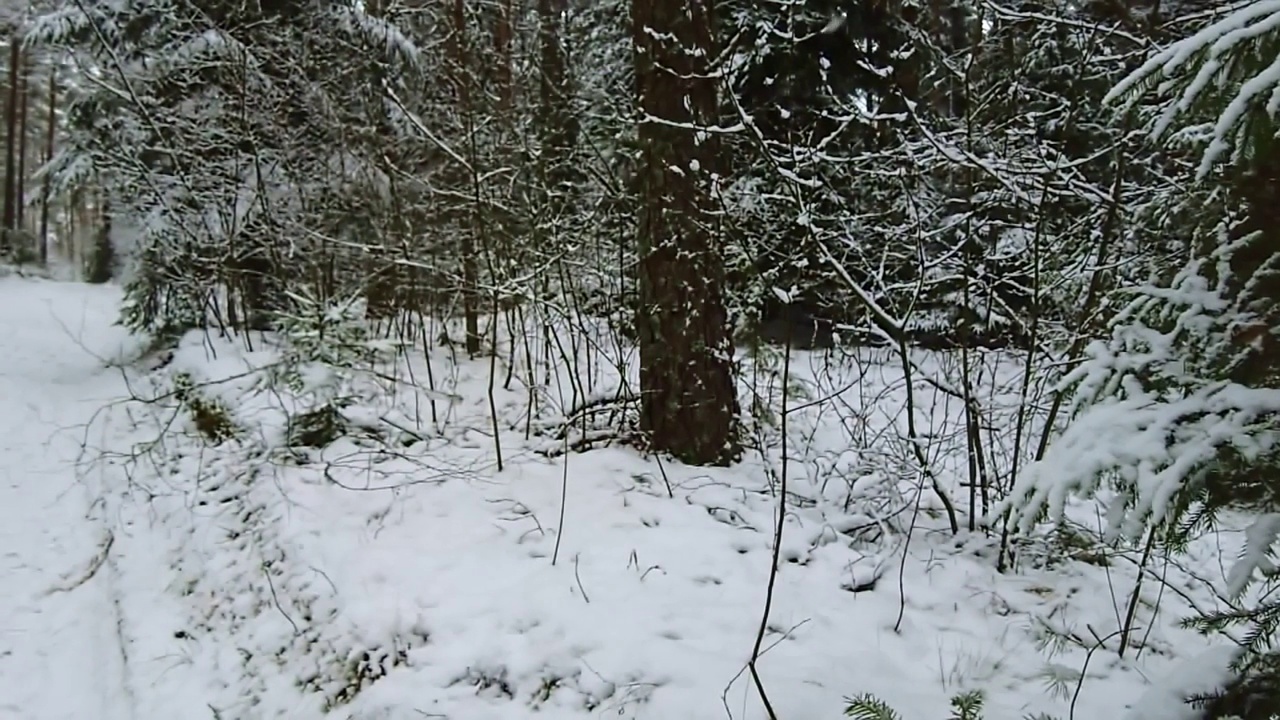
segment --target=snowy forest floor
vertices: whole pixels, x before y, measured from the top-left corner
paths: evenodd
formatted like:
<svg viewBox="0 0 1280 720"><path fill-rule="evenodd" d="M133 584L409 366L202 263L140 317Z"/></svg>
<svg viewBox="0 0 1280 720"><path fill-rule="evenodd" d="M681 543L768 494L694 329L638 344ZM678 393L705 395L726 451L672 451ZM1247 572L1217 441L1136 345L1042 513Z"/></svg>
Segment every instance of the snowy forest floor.
<svg viewBox="0 0 1280 720"><path fill-rule="evenodd" d="M745 460L733 468L708 469L658 462L624 446L560 453L603 429L558 434L577 379L577 398L607 399L619 384L598 357L591 369L571 347L558 367L540 347L525 360L546 380L533 393L507 378L506 358L455 361L447 348L403 356L374 374L288 366L279 347L190 334L172 351L150 352L114 325L120 296L114 288L0 276L0 720L343 718L562 719L597 717L752 720L766 716L746 669L764 607L783 462L778 423L754 426ZM951 695L984 690L989 720L1015 720L1041 711L1057 718L1171 720L1186 714L1174 695L1221 673L1223 647L1178 626L1195 608L1222 607L1218 587L1240 536L1229 528L1195 543L1185 557L1148 563L1127 652L1119 653L1118 634L1139 572L1139 551L1103 547L1084 533L1051 535L1022 549L1016 573L995 571L998 538L976 531L952 535L932 495L892 472L904 452L899 379L890 362L863 360L853 376L798 353L786 452L789 493L779 576L758 669L771 701L783 720L839 718L849 695L872 692L912 720L943 720ZM953 408L937 393L918 413L936 466L953 497L967 502ZM333 395L352 399L343 410L344 436L322 448L300 447L298 420ZM1072 516L1096 527L1096 509L1076 506ZM824 383L848 390L834 400L819 393ZM223 413L232 422L223 429L208 426Z"/></svg>

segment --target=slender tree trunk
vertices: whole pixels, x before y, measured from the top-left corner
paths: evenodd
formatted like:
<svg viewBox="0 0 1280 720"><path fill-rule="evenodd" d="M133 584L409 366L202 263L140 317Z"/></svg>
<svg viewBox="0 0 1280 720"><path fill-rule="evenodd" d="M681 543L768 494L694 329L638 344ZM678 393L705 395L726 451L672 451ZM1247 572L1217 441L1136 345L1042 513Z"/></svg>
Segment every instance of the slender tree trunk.
<svg viewBox="0 0 1280 720"><path fill-rule="evenodd" d="M54 155L57 124L57 74L55 66L49 69L48 98L48 110L46 128L44 161L46 165L51 161ZM39 252L41 264L47 264L49 252L49 239L48 235L50 218L50 206L52 185L50 176L47 172L42 180L41 195L41 213L39 231Z"/></svg>
<svg viewBox="0 0 1280 720"><path fill-rule="evenodd" d="M507 118L514 105L512 42L513 37L511 0L500 0L495 9L496 15L493 34L498 63L496 77L499 94L499 110L503 118Z"/></svg>
<svg viewBox="0 0 1280 720"><path fill-rule="evenodd" d="M462 265L463 283L462 293L465 330L465 347L468 354L475 357L479 352L481 343L478 320L479 283L475 236L479 231L477 218L473 217L472 226L459 232L459 253ZM466 39L467 24L465 0L454 0L451 16L452 23L450 47L452 59L455 66L454 79L460 113L470 118L475 111L472 102L471 84L473 69L469 66ZM480 210L477 206L473 211L473 215L478 214ZM470 131L474 132L474 123L471 123ZM469 171L474 175L475 167Z"/></svg>
<svg viewBox="0 0 1280 720"><path fill-rule="evenodd" d="M25 208L26 198L25 193L27 178L27 162L29 133L28 129L30 89L30 60L29 55L24 54L20 63L19 90L18 145L18 164L15 193L15 227L23 229L25 218Z"/></svg>
<svg viewBox="0 0 1280 720"><path fill-rule="evenodd" d="M0 221L3 226L3 241L7 246L12 240L12 235L16 227L17 214L16 205L17 179L17 138L19 101L19 77L21 58L21 45L18 30L15 26L11 31L9 54L9 67L8 102L6 110L6 161L3 216Z"/></svg>
<svg viewBox="0 0 1280 720"><path fill-rule="evenodd" d="M64 251L69 255L77 277L83 279L85 268L84 257L80 235L80 229L84 215L82 198L83 192L79 189L74 189L68 194L66 219L65 226L59 223L59 231L60 237L66 237L62 242L66 245Z"/></svg>
<svg viewBox="0 0 1280 720"><path fill-rule="evenodd" d="M92 250L91 243L91 234L96 226L94 218L99 216L96 211L97 203L97 195L84 189L77 189L75 193L74 209L77 220L77 228L74 233L74 244L77 255L77 265L83 278L86 274Z"/></svg>
<svg viewBox="0 0 1280 720"><path fill-rule="evenodd" d="M714 124L718 109L716 82L708 63L715 56L712 0L631 0L636 85L643 115L638 128L641 153L638 178L641 194L638 241L640 306L637 321L640 356L641 427L655 449L692 465L730 462L738 455L736 390L732 374L732 349L722 293L724 266L718 250L713 185L718 157L718 136L696 129Z"/></svg>

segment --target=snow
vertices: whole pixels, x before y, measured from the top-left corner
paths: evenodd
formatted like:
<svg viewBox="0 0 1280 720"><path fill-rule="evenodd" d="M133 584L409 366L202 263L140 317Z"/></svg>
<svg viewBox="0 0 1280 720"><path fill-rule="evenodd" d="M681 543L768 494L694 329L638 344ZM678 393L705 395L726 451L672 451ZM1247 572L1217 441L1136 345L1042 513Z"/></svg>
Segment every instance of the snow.
<svg viewBox="0 0 1280 720"><path fill-rule="evenodd" d="M777 428L752 428L764 449L731 468L688 468L615 446L564 455L556 451L590 433L549 434L556 418L617 386L615 363L601 355L576 386L558 365L551 382L526 389L518 354L501 356L517 380L488 396L490 360L454 360L450 347L411 350L373 374L349 369L280 368L288 355L266 337L244 343L192 332L171 353L148 350L112 325L120 299L115 288L0 277L0 645L0 720L11 718L399 718L518 719L767 717L746 668L766 600L783 453ZM847 696L873 692L911 720L945 717L951 695L983 689L990 720L1010 720L1040 711L1064 718L1122 717L1158 720L1151 710L1187 688L1188 664L1207 669L1227 651L1177 624L1193 607L1222 608L1223 559L1244 545L1242 528L1194 543L1179 566L1139 568L1138 554L1092 545L1072 553L1045 545L1024 548L1018 573L995 572L996 538L978 531L952 536L932 494L886 459L906 452L900 369L878 351L843 365L797 352L796 381L817 398L825 384L846 389L838 404L811 401L788 417L788 489L778 581L759 663L761 679L780 718L839 717ZM961 500L963 434L954 432L959 403L921 379L916 422L945 487ZM281 447L299 411L335 397L348 397L346 435L323 449ZM216 445L195 434L191 397L228 411L237 431ZM1132 648L1117 652L1119 621L1139 574L1144 578ZM1101 531L1097 506L1064 501L1067 518ZM994 399L1021 370L1015 358L989 380ZM914 372L943 379L946 359L920 354ZM187 401L174 398L180 376L189 379Z"/></svg>
<svg viewBox="0 0 1280 720"><path fill-rule="evenodd" d="M1103 101L1110 102L1127 97L1132 104L1142 86L1158 83L1157 93L1163 96L1176 95L1176 100L1167 103L1152 125L1151 136L1156 138L1166 135L1180 115L1186 115L1205 97L1217 92L1224 96L1221 110L1208 135L1208 142L1197 171L1197 179L1204 179L1215 165L1227 159L1230 149L1247 143L1247 118L1260 110L1273 117L1278 107L1275 92L1280 84L1280 61L1275 61L1257 71L1239 58L1254 55L1267 58L1266 42L1280 25L1280 3L1275 0L1259 0L1235 5L1220 18L1187 37L1172 43L1149 57L1145 63L1113 87Z"/></svg>
<svg viewBox="0 0 1280 720"><path fill-rule="evenodd" d="M125 706L112 586L103 582L77 583L105 541L106 526L91 513L90 498L73 471L85 423L111 396L111 383L102 381L108 371L77 343L101 350L119 338L107 325L116 302L114 291L103 288L66 294L59 284L0 277L0 490L0 718L79 719L101 717L126 717L116 709Z"/></svg>
<svg viewBox="0 0 1280 720"><path fill-rule="evenodd" d="M147 536L135 543L138 527L121 513L111 513L100 484L104 464L89 462L95 454L126 446L106 418L126 394L124 375L111 365L135 345L115 323L120 301L118 289L4 276L0 268L0 465L0 718L7 720L130 720L158 717L189 717L195 694L190 691L170 639L160 632L171 604L165 590L165 560L146 550Z"/></svg>
<svg viewBox="0 0 1280 720"><path fill-rule="evenodd" d="M1186 697L1207 695L1223 690L1231 678L1229 667L1237 655L1231 648L1220 647L1207 650L1182 662L1160 682L1155 684L1146 691L1134 710L1129 713L1125 720L1198 720L1197 712L1185 702Z"/></svg>

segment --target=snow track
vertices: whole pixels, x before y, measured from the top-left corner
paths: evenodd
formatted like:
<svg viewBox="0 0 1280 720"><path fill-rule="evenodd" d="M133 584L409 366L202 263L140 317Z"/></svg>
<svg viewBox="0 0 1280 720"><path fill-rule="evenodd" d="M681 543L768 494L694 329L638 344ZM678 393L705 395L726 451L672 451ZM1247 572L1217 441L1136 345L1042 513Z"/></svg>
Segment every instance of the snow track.
<svg viewBox="0 0 1280 720"><path fill-rule="evenodd" d="M101 359L116 352L123 333L112 325L118 304L116 290L0 276L0 720L133 720L121 635L122 626L109 550L112 536L94 502L94 492L78 480L77 461L93 414L123 392L123 382Z"/></svg>

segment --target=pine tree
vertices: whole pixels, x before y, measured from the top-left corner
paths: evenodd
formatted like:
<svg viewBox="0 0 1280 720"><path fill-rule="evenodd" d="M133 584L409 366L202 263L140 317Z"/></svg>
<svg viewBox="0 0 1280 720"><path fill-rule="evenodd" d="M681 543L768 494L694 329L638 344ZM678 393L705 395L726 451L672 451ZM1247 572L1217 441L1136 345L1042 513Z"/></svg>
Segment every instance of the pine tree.
<svg viewBox="0 0 1280 720"><path fill-rule="evenodd" d="M694 465L727 462L737 456L737 406L728 323L723 297L723 262L719 257L715 205L719 141L710 130L718 114L716 79L711 62L715 58L713 4L710 0L632 0L632 19L636 88L642 114L639 129L641 153L638 182L642 205L639 220L639 310L637 322L640 354L641 426L655 449Z"/></svg>

